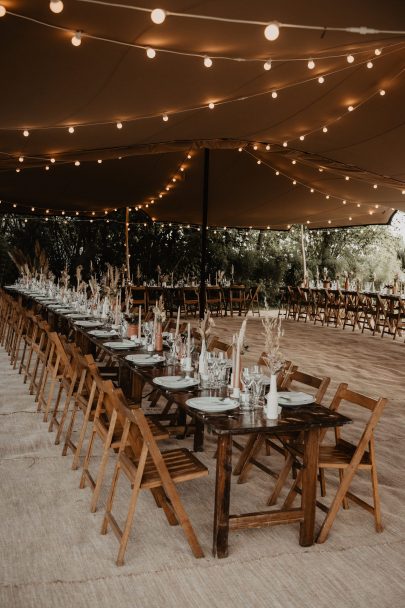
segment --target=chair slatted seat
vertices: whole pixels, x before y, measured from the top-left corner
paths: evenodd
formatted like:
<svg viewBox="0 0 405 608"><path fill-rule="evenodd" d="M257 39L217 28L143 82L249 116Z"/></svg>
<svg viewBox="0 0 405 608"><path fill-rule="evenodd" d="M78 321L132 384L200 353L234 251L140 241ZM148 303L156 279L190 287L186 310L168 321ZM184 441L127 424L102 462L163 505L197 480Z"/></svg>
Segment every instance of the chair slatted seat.
<svg viewBox="0 0 405 608"><path fill-rule="evenodd" d="M124 424L120 447L108 498L101 533L106 534L110 525L119 541L119 550L116 565L123 565L126 550L139 496L141 490L151 490L158 507L163 508L170 525L181 525L195 557L199 558L204 556L202 549L176 489L176 484L197 479L208 475L208 470L188 449L178 449L161 452L151 431L144 413L140 408L129 409L122 394L116 392L108 396L124 420ZM112 512L118 481L122 471L131 485L131 496L127 516L122 530Z"/></svg>

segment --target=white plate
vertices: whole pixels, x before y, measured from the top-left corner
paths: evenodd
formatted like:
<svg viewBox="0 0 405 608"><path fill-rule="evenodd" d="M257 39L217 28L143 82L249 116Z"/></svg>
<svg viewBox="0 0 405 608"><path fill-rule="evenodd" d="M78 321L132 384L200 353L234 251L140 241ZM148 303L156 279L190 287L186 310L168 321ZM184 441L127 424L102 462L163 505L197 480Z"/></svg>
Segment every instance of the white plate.
<svg viewBox="0 0 405 608"><path fill-rule="evenodd" d="M122 341L106 342L102 345L108 348L120 350L126 350L134 348L135 346L133 342L129 340L120 340Z"/></svg>
<svg viewBox="0 0 405 608"><path fill-rule="evenodd" d="M84 313L70 313L72 314L67 314L66 317L72 319L85 319L89 317L89 315Z"/></svg>
<svg viewBox="0 0 405 608"><path fill-rule="evenodd" d="M310 404L314 403L314 397L306 393L300 392L296 392L292 391L290 392L286 391L284 392L278 392L278 401L279 405L287 407L297 407L303 405Z"/></svg>
<svg viewBox="0 0 405 608"><path fill-rule="evenodd" d="M152 365L163 362L166 359L162 356L156 355L139 354L130 355L126 356L126 360L137 365Z"/></svg>
<svg viewBox="0 0 405 608"><path fill-rule="evenodd" d="M75 325L82 327L93 328L97 327L103 324L103 322L99 321L84 320L80 320L76 322Z"/></svg>
<svg viewBox="0 0 405 608"><path fill-rule="evenodd" d="M159 386L170 389L178 389L187 388L198 384L198 380L191 378L186 378L182 376L165 376L159 377L154 379L153 382Z"/></svg>
<svg viewBox="0 0 405 608"><path fill-rule="evenodd" d="M116 336L118 335L116 331L114 330L109 330L111 331L100 329L97 329L90 331L89 334L100 338L106 338Z"/></svg>
<svg viewBox="0 0 405 608"><path fill-rule="evenodd" d="M77 314L75 313L74 313L74 309L62 307L63 308L60 307L53 309L54 312L62 314L72 313Z"/></svg>
<svg viewBox="0 0 405 608"><path fill-rule="evenodd" d="M225 398L223 401L218 397L199 397L187 400L186 404L191 407L202 411L211 412L220 412L229 410L237 408L240 405L235 401L229 398Z"/></svg>

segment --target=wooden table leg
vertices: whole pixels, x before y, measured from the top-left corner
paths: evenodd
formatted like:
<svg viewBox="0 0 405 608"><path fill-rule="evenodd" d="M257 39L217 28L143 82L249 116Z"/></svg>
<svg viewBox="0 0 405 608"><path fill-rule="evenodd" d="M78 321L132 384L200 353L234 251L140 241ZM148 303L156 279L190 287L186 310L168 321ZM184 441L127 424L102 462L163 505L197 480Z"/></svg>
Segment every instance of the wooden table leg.
<svg viewBox="0 0 405 608"><path fill-rule="evenodd" d="M304 517L303 521L300 525L300 533L299 542L301 546L311 546L314 542L314 534L316 501L317 476L318 464L319 440L320 433L319 428L311 428L304 433L304 454L302 476L302 488L301 507L304 512Z"/></svg>
<svg viewBox="0 0 405 608"><path fill-rule="evenodd" d="M195 427L194 434L193 452L200 452L204 451L204 423L197 417L193 418L193 423Z"/></svg>
<svg viewBox="0 0 405 608"><path fill-rule="evenodd" d="M230 505L231 478L232 468L232 437L230 434L218 435L216 476L215 503L213 541L213 555L219 558L224 558L228 556L229 513Z"/></svg>

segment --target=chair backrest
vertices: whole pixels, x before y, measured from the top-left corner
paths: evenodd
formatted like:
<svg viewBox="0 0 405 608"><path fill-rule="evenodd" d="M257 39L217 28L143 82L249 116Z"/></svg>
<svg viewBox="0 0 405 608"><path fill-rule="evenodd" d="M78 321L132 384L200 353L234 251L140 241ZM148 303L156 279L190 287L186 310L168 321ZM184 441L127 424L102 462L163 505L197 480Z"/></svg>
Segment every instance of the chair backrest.
<svg viewBox="0 0 405 608"><path fill-rule="evenodd" d="M343 401L362 408L369 410L370 414L359 441L357 445L356 451L363 453L371 439L375 428L389 399L382 397L375 399L349 389L347 383L343 383L339 385L329 408L333 411L337 411ZM343 442L340 436L341 432L341 428L335 428L335 436L337 442Z"/></svg>
<svg viewBox="0 0 405 608"><path fill-rule="evenodd" d="M190 287L184 287L182 291L184 304L197 304L199 301L199 294L196 288Z"/></svg>
<svg viewBox="0 0 405 608"><path fill-rule="evenodd" d="M145 311L147 304L147 300L146 287L142 286L141 287L131 286L131 291L130 289L132 304L133 307L141 305L143 306Z"/></svg>
<svg viewBox="0 0 405 608"><path fill-rule="evenodd" d="M288 374L286 374L281 384L281 390L289 390L293 384L297 383L306 387L310 387L317 390L314 393L314 399L317 404L321 404L326 391L330 383L330 377L319 377L300 371L297 366L292 366Z"/></svg>
<svg viewBox="0 0 405 608"><path fill-rule="evenodd" d="M213 337L209 342L207 346L207 351L210 352L220 351L224 352L227 354L231 353L232 345L225 342L221 340L216 337Z"/></svg>

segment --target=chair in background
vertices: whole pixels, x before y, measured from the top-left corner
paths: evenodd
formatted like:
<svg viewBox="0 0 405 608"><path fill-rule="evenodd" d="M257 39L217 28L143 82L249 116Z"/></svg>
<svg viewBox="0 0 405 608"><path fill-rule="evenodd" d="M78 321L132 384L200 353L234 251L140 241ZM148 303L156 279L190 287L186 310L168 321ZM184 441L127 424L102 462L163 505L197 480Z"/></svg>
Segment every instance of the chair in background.
<svg viewBox="0 0 405 608"><path fill-rule="evenodd" d="M211 313L215 311L217 316L222 314L223 303L222 292L220 286L206 286L206 307Z"/></svg>
<svg viewBox="0 0 405 608"><path fill-rule="evenodd" d="M101 534L106 534L110 525L119 541L119 550L116 564L122 566L136 509L140 490L151 490L157 505L163 509L170 525L181 525L194 555L198 558L204 556L202 549L178 494L176 484L209 475L207 468L187 449L172 449L161 453L143 412L140 408L129 409L122 394L116 392L107 396L124 422L122 436L111 487L107 501L105 514L101 530ZM112 510L118 482L121 472L125 474L131 486L131 496L125 524L122 530L113 515Z"/></svg>
<svg viewBox="0 0 405 608"><path fill-rule="evenodd" d="M195 288L191 287L184 287L182 290L183 306L186 317L190 314L193 314L194 318L198 314L199 310L199 293Z"/></svg>

